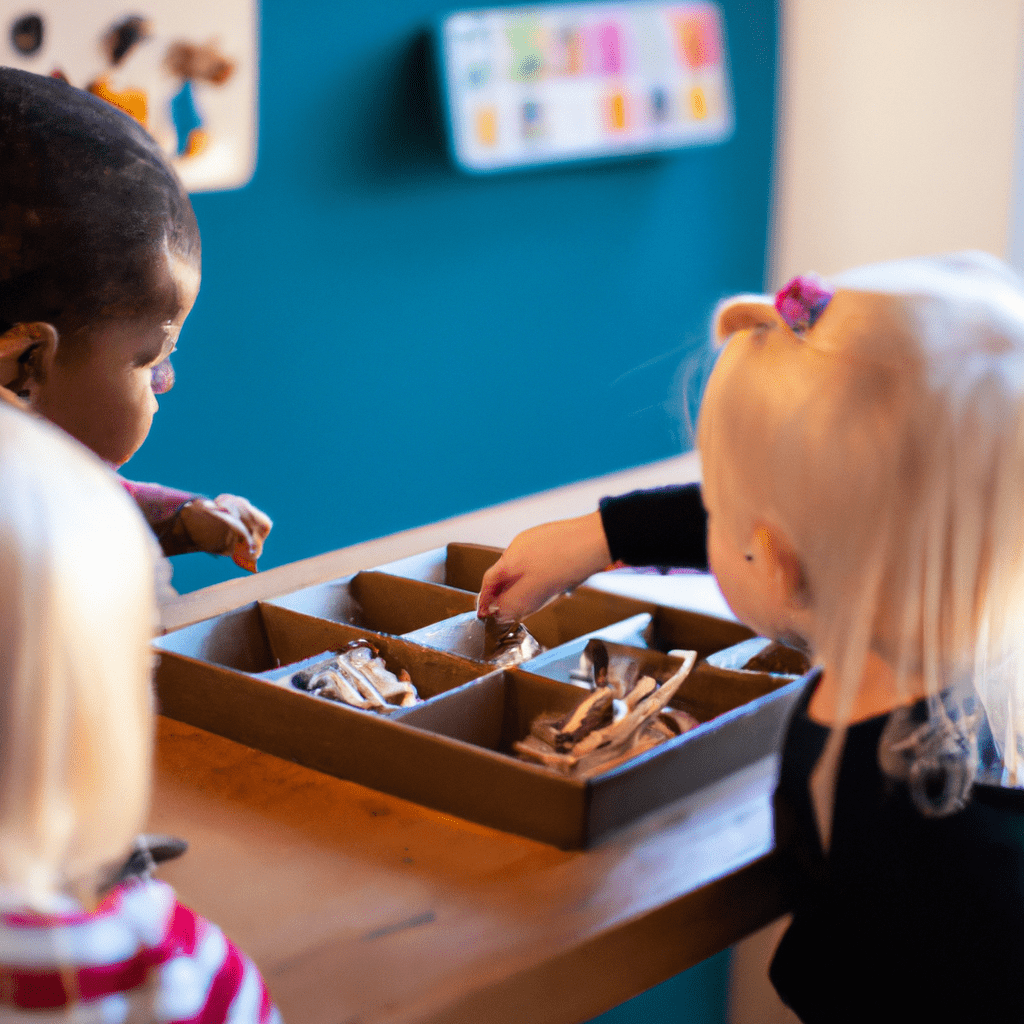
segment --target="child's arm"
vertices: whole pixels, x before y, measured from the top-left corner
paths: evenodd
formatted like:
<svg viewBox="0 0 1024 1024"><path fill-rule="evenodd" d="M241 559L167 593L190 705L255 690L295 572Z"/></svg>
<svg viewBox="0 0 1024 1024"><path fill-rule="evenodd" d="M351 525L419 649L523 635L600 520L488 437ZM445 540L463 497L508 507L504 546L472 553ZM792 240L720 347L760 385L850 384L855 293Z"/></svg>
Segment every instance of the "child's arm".
<svg viewBox="0 0 1024 1024"><path fill-rule="evenodd" d="M101 907L117 908L117 913L133 921L145 938L134 959L147 961L149 982L155 989L153 1024L179 1024L184 1021L200 1021L216 1024L280 1024L281 1016L268 991L264 979L251 959L228 939L216 924L176 900L173 890L162 881L144 880L137 882L128 881L113 891Z"/></svg>
<svg viewBox="0 0 1024 1024"><path fill-rule="evenodd" d="M518 535L484 577L478 601L478 615L496 615L501 621L518 621L556 595L574 587L615 560L635 565L667 565L707 569L706 520L698 483L643 491L601 500L599 511L573 519L558 521L531 528Z"/></svg>
<svg viewBox="0 0 1024 1024"><path fill-rule="evenodd" d="M120 478L123 485L139 506L158 539L165 555L204 551L215 554L230 554L237 564L253 572L265 540L272 527L272 522L265 514L240 497L224 493L212 501L200 495L154 484L133 482Z"/></svg>
<svg viewBox="0 0 1024 1024"><path fill-rule="evenodd" d="M607 567L612 560L602 525L600 512L596 511L580 517L548 523L533 527L516 536L498 561L484 575L477 605L478 616L495 616L501 621L519 621L554 596L577 585L589 576Z"/></svg>
<svg viewBox="0 0 1024 1024"><path fill-rule="evenodd" d="M262 551L264 542L272 527L272 520L244 498L229 494L223 494L214 499L197 498L183 506L178 517L179 525L194 546L191 550L199 550L223 554L230 554L235 563L251 572L256 572L256 563Z"/></svg>
<svg viewBox="0 0 1024 1024"><path fill-rule="evenodd" d="M686 567L706 571L708 567L706 541L707 517L698 483L630 492L625 495L603 499L600 504L602 523L613 559L629 565Z"/></svg>
<svg viewBox="0 0 1024 1024"><path fill-rule="evenodd" d="M161 964L160 990L157 1004L166 1014L158 1014L158 1021L200 1020L218 1024L283 1024L280 1012L274 1003L259 970L250 958L230 941L216 925L180 903L176 903L169 940L179 942L175 965Z"/></svg>

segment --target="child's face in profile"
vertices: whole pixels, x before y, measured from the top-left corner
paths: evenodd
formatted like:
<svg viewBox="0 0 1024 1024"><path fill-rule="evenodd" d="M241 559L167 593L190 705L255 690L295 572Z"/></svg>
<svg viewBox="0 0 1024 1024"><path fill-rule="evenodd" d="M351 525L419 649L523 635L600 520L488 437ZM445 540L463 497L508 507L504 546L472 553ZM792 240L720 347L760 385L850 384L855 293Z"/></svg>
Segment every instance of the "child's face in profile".
<svg viewBox="0 0 1024 1024"><path fill-rule="evenodd" d="M131 318L109 320L88 331L70 351L60 349L47 377L38 384L31 402L33 408L82 442L108 463L119 466L128 461L145 440L158 406L156 394L168 391L174 382L169 360L184 321L191 310L199 288L199 267L165 250L155 260L149 299Z"/></svg>
<svg viewBox="0 0 1024 1024"><path fill-rule="evenodd" d="M744 471L744 456L728 455L720 437L724 416L733 424L731 399L738 393L751 391L750 374L765 374L773 365L762 358L773 346L772 332L744 329L732 334L717 362L706 387L698 440L704 476L701 494L707 514L707 549L709 566L728 605L737 618L760 635L784 640L789 628L784 592L773 585L774 563L768 533L751 510L750 502L740 497L742 492L737 485Z"/></svg>
<svg viewBox="0 0 1024 1024"><path fill-rule="evenodd" d="M772 637L777 633L776 612L764 583L764 575L748 556L753 553L753 541L746 549L738 544L731 531L724 525L722 513L702 491L708 516L707 529L707 545L709 566L728 605L737 618L760 635Z"/></svg>

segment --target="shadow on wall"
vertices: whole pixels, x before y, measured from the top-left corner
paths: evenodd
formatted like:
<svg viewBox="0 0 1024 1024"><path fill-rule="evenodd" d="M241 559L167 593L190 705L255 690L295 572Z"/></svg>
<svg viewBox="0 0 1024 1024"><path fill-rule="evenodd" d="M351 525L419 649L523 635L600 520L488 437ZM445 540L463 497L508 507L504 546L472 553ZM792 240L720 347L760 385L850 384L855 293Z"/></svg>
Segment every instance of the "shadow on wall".
<svg viewBox="0 0 1024 1024"><path fill-rule="evenodd" d="M458 172L452 165L447 154L436 86L436 62L429 34L424 31L415 35L412 40L397 47L392 55L379 62L378 69L381 79L375 91L380 98L379 109L365 109L364 133L368 143L359 154L361 160L356 165L356 175L365 186L387 189L410 185L428 178L458 178Z"/></svg>

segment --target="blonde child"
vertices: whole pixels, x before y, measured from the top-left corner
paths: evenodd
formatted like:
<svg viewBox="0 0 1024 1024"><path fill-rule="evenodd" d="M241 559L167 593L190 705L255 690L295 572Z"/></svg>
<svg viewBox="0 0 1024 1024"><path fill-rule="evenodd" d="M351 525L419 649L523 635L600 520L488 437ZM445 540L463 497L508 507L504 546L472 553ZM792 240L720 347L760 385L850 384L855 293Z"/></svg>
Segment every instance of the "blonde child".
<svg viewBox="0 0 1024 1024"><path fill-rule="evenodd" d="M763 296L740 297L719 308L715 331L725 343L704 395L698 426L710 567L736 616L760 633L808 648L816 664L787 733L775 801L776 831L795 914L771 964L771 979L782 998L804 1022L1024 1020L1024 795L1016 788L1024 725L1024 287L1006 267L978 253L870 266L824 282L798 278L773 301Z"/></svg>
<svg viewBox="0 0 1024 1024"><path fill-rule="evenodd" d="M762 634L806 644L818 665L788 731L776 800L776 833L788 857L795 917L772 962L771 977L782 998L806 1021L1024 1019L1024 794L997 784L1017 779L1024 707L1024 288L1007 267L977 253L870 266L838 276L830 285L799 280L777 301L741 297L719 310L716 331L726 342L705 393L698 427L711 568L736 615ZM1002 759L1002 767L984 762L990 724Z"/></svg>
<svg viewBox="0 0 1024 1024"><path fill-rule="evenodd" d="M30 407L66 430L115 468L124 465L146 439L160 395L174 384L170 356L200 286L200 246L198 228L186 193L157 146L137 122L104 101L62 82L9 68L0 70L0 387L19 395ZM231 554L238 564L253 570L272 523L244 498L224 494L211 501L191 492L125 481L168 555L198 550Z"/></svg>
<svg viewBox="0 0 1024 1024"><path fill-rule="evenodd" d="M144 876L107 887L145 820L149 798L153 735L150 640L155 622L153 542L137 509L101 462L60 430L4 402L0 402L0 715L0 1017L7 1022L57 1021L231 1021L272 1022L279 1018L256 968L211 924L177 902L169 886Z"/></svg>

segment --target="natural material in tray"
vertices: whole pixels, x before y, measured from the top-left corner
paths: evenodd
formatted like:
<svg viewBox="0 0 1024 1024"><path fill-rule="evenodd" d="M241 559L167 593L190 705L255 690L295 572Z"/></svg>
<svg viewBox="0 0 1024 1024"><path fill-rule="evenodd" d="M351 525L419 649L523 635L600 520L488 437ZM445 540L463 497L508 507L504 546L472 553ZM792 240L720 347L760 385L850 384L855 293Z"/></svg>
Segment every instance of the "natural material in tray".
<svg viewBox="0 0 1024 1024"><path fill-rule="evenodd" d="M408 672L403 669L396 675L390 671L376 649L368 640L358 639L349 642L344 648L328 658L295 673L291 678L292 685L307 692L357 708L385 713L416 704L420 699Z"/></svg>
<svg viewBox="0 0 1024 1024"><path fill-rule="evenodd" d="M675 652L682 662L669 677L660 682L650 675L639 675L635 665L623 667L621 660L609 670L608 654L601 640L591 640L581 662L592 666L594 688L570 714L541 714L534 719L528 736L513 745L518 756L569 775L584 777L602 772L698 725L697 719L682 710L666 708L669 702L696 663L696 651Z"/></svg>

